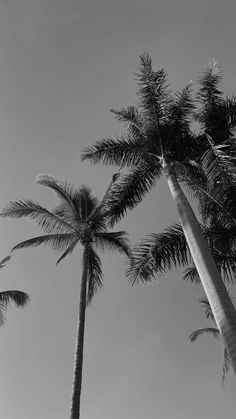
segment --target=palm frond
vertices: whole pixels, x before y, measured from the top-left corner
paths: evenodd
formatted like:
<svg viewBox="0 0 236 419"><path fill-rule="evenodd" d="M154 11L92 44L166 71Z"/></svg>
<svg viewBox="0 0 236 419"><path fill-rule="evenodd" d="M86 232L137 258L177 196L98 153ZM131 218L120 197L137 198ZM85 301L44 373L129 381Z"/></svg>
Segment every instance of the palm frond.
<svg viewBox="0 0 236 419"><path fill-rule="evenodd" d="M5 218L23 218L27 217L35 221L44 231L48 232L61 233L71 231L71 232L76 231L74 227L65 221L59 218L55 213L51 212L37 203L36 203L31 200L21 200L9 202L6 206L2 208L0 213L0 217Z"/></svg>
<svg viewBox="0 0 236 419"><path fill-rule="evenodd" d="M117 251L121 253L125 253L127 257L131 259L132 257L130 249L129 242L127 238L127 233L123 231L119 231L117 232L100 232L96 233L94 237L96 248L101 248L102 250L106 250Z"/></svg>
<svg viewBox="0 0 236 419"><path fill-rule="evenodd" d="M125 108L123 107L119 109L112 108L111 111L115 116L117 120L124 123L125 127L126 127L131 130L130 131L136 138L136 135L142 135L143 125L143 120L142 113L139 112L138 108L132 105L130 105Z"/></svg>
<svg viewBox="0 0 236 419"><path fill-rule="evenodd" d="M208 302L207 298L203 298L199 300L200 305L201 304L205 311L206 318L208 318L214 322L215 323L214 315L213 315L211 307L209 301Z"/></svg>
<svg viewBox="0 0 236 419"><path fill-rule="evenodd" d="M208 150L204 154L202 158L202 167L208 181L209 189L212 190L216 183L221 183L222 186L223 180L229 184L236 180L236 170L235 168L236 158L227 153L227 149L230 153L229 145L227 143L225 144L213 145L209 136L210 141Z"/></svg>
<svg viewBox="0 0 236 419"><path fill-rule="evenodd" d="M197 338L203 334L208 333L206 334L211 334L215 337L219 337L220 335L220 333L218 329L216 328L200 328L195 330L190 334L189 338L189 342L194 342Z"/></svg>
<svg viewBox="0 0 236 419"><path fill-rule="evenodd" d="M5 313L12 302L18 307L19 307L23 308L29 301L29 296L27 293L20 291L15 290L12 290L8 291L4 291L0 292L0 326L4 325L5 319Z"/></svg>
<svg viewBox="0 0 236 419"><path fill-rule="evenodd" d="M227 375L231 367L231 364L229 356L226 348L224 348L224 358L223 362L222 377L222 387L224 387L226 375Z"/></svg>
<svg viewBox="0 0 236 419"><path fill-rule="evenodd" d="M86 256L88 259L88 272L87 293L87 306L91 302L94 296L103 285L102 282L103 277L102 270L102 266L101 261L98 255L91 245L88 249Z"/></svg>
<svg viewBox="0 0 236 419"><path fill-rule="evenodd" d="M67 234L63 233L65 234L53 234L40 236L29 239L19 243L13 247L12 251L19 249L21 249L31 247L37 247L42 244L45 244L49 246L54 250L58 252L63 250L68 247L71 243L72 240L73 242L76 238L76 242L78 241L78 237L74 234Z"/></svg>
<svg viewBox="0 0 236 419"><path fill-rule="evenodd" d="M77 240L71 242L71 244L69 244L67 248L60 257L57 261L56 264L57 265L67 256L71 254L76 246L78 242L78 238Z"/></svg>
<svg viewBox="0 0 236 419"><path fill-rule="evenodd" d="M213 59L203 73L199 80L199 85L200 87L197 96L200 103L204 105L205 109L206 108L212 107L220 103L222 98L222 93L219 88L222 78L222 76L216 61Z"/></svg>
<svg viewBox="0 0 236 419"><path fill-rule="evenodd" d="M11 258L11 257L9 254L7 257L3 258L0 262L0 269L4 267L6 264Z"/></svg>
<svg viewBox="0 0 236 419"><path fill-rule="evenodd" d="M115 184L111 196L109 204L108 202L110 208L109 212L109 216L110 222L112 226L122 218L128 210L131 210L137 206L142 200L147 193L154 187L156 182L160 176L162 168L160 164L156 161L154 165L150 160L150 164L146 163L139 164L136 168L130 170L130 172L122 177L120 181Z"/></svg>
<svg viewBox="0 0 236 419"><path fill-rule="evenodd" d="M21 291L15 290L11 290L9 291L4 291L0 292L0 304L4 304L9 305L11 301L12 302L18 307L24 307L29 301L29 295L26 293Z"/></svg>
<svg viewBox="0 0 236 419"><path fill-rule="evenodd" d="M79 199L80 191L71 184L67 182L60 180L56 178L50 174L39 174L36 178L36 183L50 188L55 191L56 195L61 199L64 204L67 203L67 212L69 212L71 218L77 219L80 215L76 208L76 204Z"/></svg>
<svg viewBox="0 0 236 419"><path fill-rule="evenodd" d="M145 145L146 145L145 139L141 136L134 138L130 136L110 137L104 138L95 142L95 144L88 147L82 152L81 157L82 160L89 159L92 163L96 164L101 162L105 165L115 165L120 166L124 164L127 166L130 166L138 164L145 157L146 153Z"/></svg>
<svg viewBox="0 0 236 419"><path fill-rule="evenodd" d="M201 282L196 268L195 265L193 265L185 269L183 278L185 281L189 281L195 283L199 283Z"/></svg>
<svg viewBox="0 0 236 419"><path fill-rule="evenodd" d="M167 80L167 75L164 69L161 69L157 71L153 70L152 60L150 54L145 53L139 56L139 66L136 75L137 80L139 85L139 89L138 94L140 99L140 103L144 113L145 117L150 119L157 124L163 120L166 116L169 103L169 94Z"/></svg>
<svg viewBox="0 0 236 419"><path fill-rule="evenodd" d="M174 266L186 266L191 259L190 253L184 235L182 228L178 223L165 229L163 233L150 235L145 238L136 245L133 250L133 264L128 270L127 274L132 283L136 282L140 280L145 282L154 279L154 275L163 275Z"/></svg>
<svg viewBox="0 0 236 419"><path fill-rule="evenodd" d="M180 92L176 92L175 97L173 101L170 106L170 111L169 122L174 125L174 127L181 131L182 130L186 130L189 126L192 114L195 107L192 96L191 82Z"/></svg>

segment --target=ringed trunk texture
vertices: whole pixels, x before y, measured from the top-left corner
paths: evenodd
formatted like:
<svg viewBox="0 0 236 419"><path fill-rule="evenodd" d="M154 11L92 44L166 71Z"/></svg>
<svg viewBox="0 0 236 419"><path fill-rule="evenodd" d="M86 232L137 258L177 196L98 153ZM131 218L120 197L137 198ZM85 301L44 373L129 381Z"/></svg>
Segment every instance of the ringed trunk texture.
<svg viewBox="0 0 236 419"><path fill-rule="evenodd" d="M204 240L199 223L193 211L187 198L181 188L177 180L174 169L173 169L165 163L163 165L164 173L167 179L172 196L177 205L178 212L181 224L193 259L205 292L211 307L216 323L225 343L229 355L231 359L231 364L236 374L236 312L223 281L219 273L214 260L209 249Z"/></svg>
<svg viewBox="0 0 236 419"><path fill-rule="evenodd" d="M85 320L86 304L87 288L87 284L88 266L86 260L86 249L85 247L83 258L83 269L81 283L80 294L80 298L79 313L77 330L76 343L75 353L74 368L73 378L72 393L71 407L70 412L70 419L79 419L80 415L80 401L82 381L83 356L84 338Z"/></svg>

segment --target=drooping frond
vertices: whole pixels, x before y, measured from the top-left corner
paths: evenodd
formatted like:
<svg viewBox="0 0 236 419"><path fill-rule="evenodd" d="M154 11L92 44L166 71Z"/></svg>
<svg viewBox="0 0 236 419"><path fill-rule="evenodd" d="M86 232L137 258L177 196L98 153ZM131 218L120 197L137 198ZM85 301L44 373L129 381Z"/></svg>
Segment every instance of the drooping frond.
<svg viewBox="0 0 236 419"><path fill-rule="evenodd" d="M4 291L0 292L0 304L4 304L9 305L10 302L14 302L14 304L18 307L24 307L29 301L29 296L27 293L20 291L15 290L12 290L8 291Z"/></svg>
<svg viewBox="0 0 236 419"><path fill-rule="evenodd" d="M9 254L8 256L1 260L0 263L0 269L4 267L6 264L11 258L11 257Z"/></svg>
<svg viewBox="0 0 236 419"><path fill-rule="evenodd" d="M103 278L101 261L98 255L91 245L87 250L87 252L86 256L88 259L88 270L87 291L87 305L91 302L94 296L103 285L102 282Z"/></svg>
<svg viewBox="0 0 236 419"><path fill-rule="evenodd" d="M60 257L57 261L56 264L57 265L67 256L71 254L76 246L78 242L78 238L77 241L75 238L75 240L70 243L72 244L69 244L67 248Z"/></svg>
<svg viewBox="0 0 236 419"><path fill-rule="evenodd" d="M36 183L50 188L55 191L56 195L61 199L64 204L67 203L67 210L71 219L77 219L80 215L78 210L77 212L77 207L76 203L78 202L79 198L79 189L76 188L71 184L67 182L57 179L53 176L49 174L41 174L36 177Z"/></svg>
<svg viewBox="0 0 236 419"><path fill-rule="evenodd" d="M126 254L127 257L130 258L132 257L126 232L122 231L117 231L119 232L100 232L96 233L94 237L96 248L100 248L103 250L119 251L118 252Z"/></svg>
<svg viewBox="0 0 236 419"><path fill-rule="evenodd" d="M226 348L225 347L224 351L223 369L222 370L222 387L224 387L226 375L227 375L230 369L231 365L230 359Z"/></svg>
<svg viewBox="0 0 236 419"><path fill-rule="evenodd" d="M59 233L71 231L71 232L76 231L74 227L70 224L64 220L60 219L55 213L51 212L37 203L36 203L31 200L21 200L9 202L6 206L1 209L0 216L3 218L20 218L27 217L35 221L45 231L49 233L52 231L55 233Z"/></svg>
<svg viewBox="0 0 236 419"><path fill-rule="evenodd" d="M216 328L201 328L197 329L190 334L189 339L190 342L194 342L200 335L207 333L207 334L211 334L215 337L219 337L220 335L220 333L218 329Z"/></svg>
<svg viewBox="0 0 236 419"><path fill-rule="evenodd" d="M40 236L29 239L19 243L13 247L12 251L19 249L21 249L31 247L37 247L42 244L43 244L47 245L57 252L65 250L71 243L71 241L75 241L78 242L78 237L74 234L67 234L63 233L61 234L53 234Z"/></svg>
<svg viewBox="0 0 236 419"><path fill-rule="evenodd" d="M195 265L193 265L185 269L184 273L183 278L185 281L189 281L195 283L199 283L201 282L196 268Z"/></svg>
<svg viewBox="0 0 236 419"><path fill-rule="evenodd" d="M199 302L202 306L204 309L207 320L209 318L211 320L215 323L215 321L213 313L208 300L206 299L208 298L203 298L199 300Z"/></svg>
<svg viewBox="0 0 236 419"><path fill-rule="evenodd" d="M136 282L140 280L145 282L154 279L155 275L163 275L174 266L186 266L191 259L190 254L183 231L180 225L177 224L165 229L163 233L150 235L145 238L136 245L133 250L133 263L127 273L128 277L132 283Z"/></svg>
<svg viewBox="0 0 236 419"><path fill-rule="evenodd" d="M125 214L127 210L131 210L137 206L142 200L147 193L154 187L156 182L161 174L161 165L156 162L156 164L151 164L145 163L139 164L136 168L132 169L129 173L124 175L118 183L114 185L111 198L109 205L110 206L109 217L112 226L121 219Z"/></svg>
<svg viewBox="0 0 236 419"><path fill-rule="evenodd" d="M4 291L0 292L0 326L2 326L5 320L5 313L11 302L12 302L18 307L24 307L29 301L29 296L27 293L20 291L15 290L12 290L8 291Z"/></svg>

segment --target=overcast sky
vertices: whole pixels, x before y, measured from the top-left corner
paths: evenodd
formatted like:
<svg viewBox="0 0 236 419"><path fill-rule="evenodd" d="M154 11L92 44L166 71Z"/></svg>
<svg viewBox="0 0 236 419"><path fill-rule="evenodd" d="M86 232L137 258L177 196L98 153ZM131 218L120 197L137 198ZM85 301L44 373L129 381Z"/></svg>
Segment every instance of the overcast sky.
<svg viewBox="0 0 236 419"><path fill-rule="evenodd" d="M0 0L0 181L1 203L18 198L31 198L50 208L56 203L50 190L33 184L38 173L50 173L78 184L85 183L101 198L115 168L94 167L80 161L81 149L101 137L121 132L121 128L108 110L114 108L136 102L134 77L140 52L149 51L155 64L166 69L173 89L181 89L191 80L196 81L209 60L215 58L221 66L224 74L223 88L228 93L234 93L236 75L235 36L235 2L208 0L122 0L118 1L106 0ZM235 379L231 373L227 379L225 391L221 390L222 343L204 335L196 344L188 344L188 336L194 329L205 325L206 321L197 300L204 295L200 286L183 283L180 271L172 271L168 276L149 285L138 285L131 288L124 277L124 259L118 255L103 256L104 288L96 297L87 312L85 339L85 352L81 412L81 419L148 419L154 418L177 419L222 418L226 414L228 419L235 419ZM56 254L45 248L18 251L1 274L1 289L20 289L31 294L31 303L23 310L12 309L8 312L6 325L0 330L0 401L1 419L64 419L69 417L74 351L81 271L80 260L82 250L78 247L72 256L55 268ZM156 189L116 228L127 229L133 242L151 232L158 232L178 219L166 183L161 181ZM0 258L4 258L14 244L40 232L31 222L4 220L1 224Z"/></svg>

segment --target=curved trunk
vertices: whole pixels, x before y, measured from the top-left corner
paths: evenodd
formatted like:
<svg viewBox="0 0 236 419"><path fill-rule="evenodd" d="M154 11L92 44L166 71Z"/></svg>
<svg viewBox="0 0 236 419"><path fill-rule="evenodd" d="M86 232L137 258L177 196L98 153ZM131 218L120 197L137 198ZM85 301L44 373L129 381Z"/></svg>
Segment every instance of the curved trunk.
<svg viewBox="0 0 236 419"><path fill-rule="evenodd" d="M233 368L236 374L236 312L227 291L223 281L218 271L211 253L204 240L199 223L188 201L177 180L174 170L164 162L163 167L172 196L176 203L181 224L193 259L205 292L211 307L218 328L224 339L226 347L231 359Z"/></svg>
<svg viewBox="0 0 236 419"><path fill-rule="evenodd" d="M87 285L88 265L86 260L87 258L86 256L87 250L85 246L83 256L83 269L81 282L80 297L79 315L78 320L75 355L74 368L73 381L72 392L72 396L70 414L70 419L79 419L80 415L80 400L82 380L83 354L84 340L85 318L86 307Z"/></svg>

